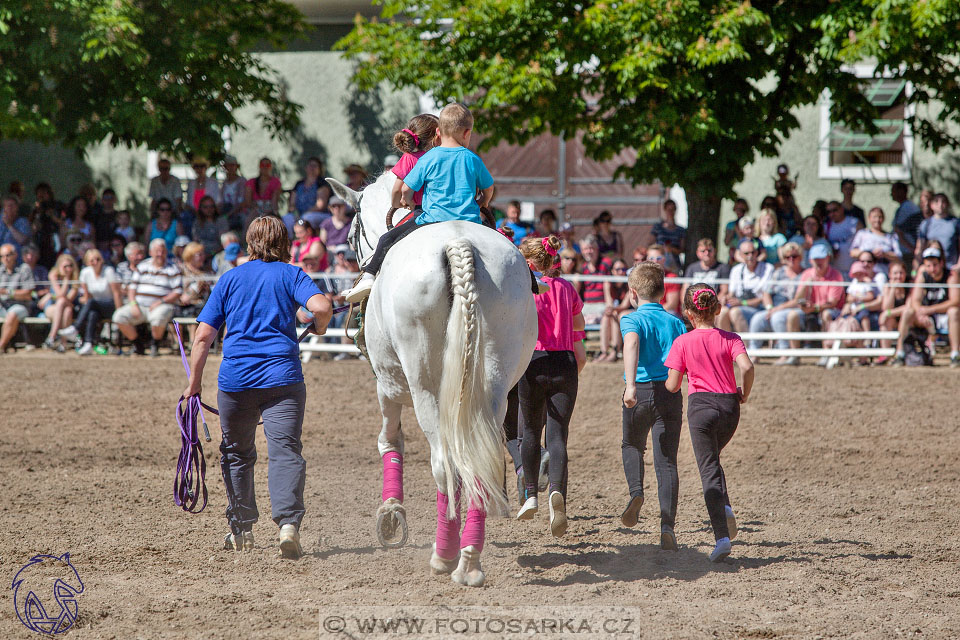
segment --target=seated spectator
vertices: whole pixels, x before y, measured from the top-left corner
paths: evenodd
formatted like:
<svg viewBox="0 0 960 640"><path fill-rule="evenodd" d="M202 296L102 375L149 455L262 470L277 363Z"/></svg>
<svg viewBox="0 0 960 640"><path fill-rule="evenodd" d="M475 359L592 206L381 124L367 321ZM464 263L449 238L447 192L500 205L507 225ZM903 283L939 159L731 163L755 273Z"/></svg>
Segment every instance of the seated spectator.
<svg viewBox="0 0 960 640"><path fill-rule="evenodd" d="M550 209L545 209L540 213L539 222L535 230L536 237L548 237L557 233L557 219L554 210Z"/></svg>
<svg viewBox="0 0 960 640"><path fill-rule="evenodd" d="M327 249L323 242L319 240L311 244L309 248L301 254L301 267L307 274L313 274L326 272L329 268L329 261ZM349 250L348 245L345 244L336 246L340 253Z"/></svg>
<svg viewBox="0 0 960 640"><path fill-rule="evenodd" d="M35 282L45 282L49 280L49 273L47 268L39 263L40 252L36 245L32 244L25 245L22 249L22 257L23 263L27 264L31 269ZM38 298L49 290L47 285L36 285L35 293Z"/></svg>
<svg viewBox="0 0 960 640"><path fill-rule="evenodd" d="M900 260L892 260L889 264L889 279L887 284L884 288L881 303L880 326L884 331L893 331L898 329L900 319L909 301L908 288L903 286L897 286L907 282L908 274L906 266ZM881 347L890 348L890 340L881 340ZM883 364L888 360L885 356L877 359L877 364Z"/></svg>
<svg viewBox="0 0 960 640"><path fill-rule="evenodd" d="M125 261L124 250L127 243L125 238L117 233L111 240L108 246L108 253L104 256L105 264L112 266L116 269L116 268L121 262Z"/></svg>
<svg viewBox="0 0 960 640"><path fill-rule="evenodd" d="M72 341L82 332L83 341L77 353L82 356L91 354L97 341L97 332L101 319L110 318L122 302L121 284L113 267L105 264L102 254L96 249L89 249L84 256L85 267L80 271L80 309L73 324L66 326L57 333L63 340Z"/></svg>
<svg viewBox="0 0 960 640"><path fill-rule="evenodd" d="M226 216L231 229L235 231L241 231L244 211L243 206L245 195L246 179L239 172L239 164L236 157L228 154L224 156L223 163L225 175L221 188L221 198L222 202L221 213Z"/></svg>
<svg viewBox="0 0 960 640"><path fill-rule="evenodd" d="M721 329L742 333L746 331L753 316L765 309L763 295L774 268L770 263L760 260L760 254L752 239L744 238L738 248L738 255L745 261L736 265L731 269L729 291L726 301L718 319L718 325Z"/></svg>
<svg viewBox="0 0 960 640"><path fill-rule="evenodd" d="M845 303L839 312L835 313L835 317L854 317L863 331L870 331L872 327L879 329L879 312L882 302L882 293L883 287L874 280L875 276L872 266L858 260L851 267L849 275L851 282L847 287L845 298Z"/></svg>
<svg viewBox="0 0 960 640"><path fill-rule="evenodd" d="M12 244L19 254L21 247L32 240L33 231L29 219L19 217L19 202L15 196L8 195L3 198L3 209L0 218L0 244Z"/></svg>
<svg viewBox="0 0 960 640"><path fill-rule="evenodd" d="M956 264L958 259L958 239L960 239L960 220L953 216L951 212L949 199L945 194L939 193L931 197L930 204L932 216L922 221L918 228L918 235L917 246L914 252L916 256L922 256L926 248L934 241L938 242L944 255L946 267L951 270Z"/></svg>
<svg viewBox="0 0 960 640"><path fill-rule="evenodd" d="M128 288L131 284L138 265L146 258L146 253L144 245L138 242L129 242L123 249L123 254L126 260L117 264L116 272L121 284L123 296L125 298L128 292Z"/></svg>
<svg viewBox="0 0 960 640"><path fill-rule="evenodd" d="M830 265L830 249L822 244L815 244L807 254L813 265L801 274L801 284L797 291L795 300L803 315L792 315L788 317L788 332L811 331L823 331L834 317L834 311L842 307L844 300L843 275ZM837 282L837 286L811 286L807 284L814 282ZM791 348L801 348L801 341L791 341ZM821 358L820 365L826 364L827 358Z"/></svg>
<svg viewBox="0 0 960 640"><path fill-rule="evenodd" d="M173 253L170 260L179 267L182 267L183 261L182 255L185 249L191 241L189 237L185 236L179 236L175 239Z"/></svg>
<svg viewBox="0 0 960 640"><path fill-rule="evenodd" d="M569 222L565 222L559 227L557 235L561 242L562 249L571 249L579 255L581 252L580 247L575 238L575 233L573 225Z"/></svg>
<svg viewBox="0 0 960 640"><path fill-rule="evenodd" d="M897 343L893 366L905 364L904 341L912 327L922 328L935 334L947 334L950 346L950 367L960 367L960 288L956 288L960 283L960 277L956 270L948 271L943 252L938 243L932 242L921 254L921 269L915 280L915 284L930 284L952 285L952 289L945 286L926 288L917 287L912 292L909 302L901 315L899 326L900 334Z"/></svg>
<svg viewBox="0 0 960 640"><path fill-rule="evenodd" d="M583 281L581 289L581 297L584 303L583 312L586 325L594 325L599 323L606 307L603 290L603 282L597 281ZM590 276L599 275L610 275L611 262L600 255L597 241L594 235L587 235L580 243L583 261L581 268L581 274Z"/></svg>
<svg viewBox="0 0 960 640"><path fill-rule="evenodd" d="M685 271L684 276L709 285L716 291L721 304L725 303L729 288L726 283L720 284L716 281L721 279L725 280L729 278L730 267L717 261L716 250L713 240L709 238L703 238L698 241L696 254L698 261L688 265ZM688 284L683 284L679 297L684 300Z"/></svg>
<svg viewBox="0 0 960 640"><path fill-rule="evenodd" d="M244 221L244 232L252 220L263 215L279 215L279 198L282 191L281 180L273 174L273 162L268 158L264 157L259 160L259 172L258 176L247 181L245 188L245 198L242 206L246 212L246 217Z"/></svg>
<svg viewBox="0 0 960 640"><path fill-rule="evenodd" d="M605 309L600 324L601 354L593 361L600 362L613 362L617 361L622 339L619 329L619 319L625 314L633 310L627 282L609 282L604 282ZM616 258L611 268L612 275L626 277L627 263L621 258Z"/></svg>
<svg viewBox="0 0 960 640"><path fill-rule="evenodd" d="M796 295L802 272L801 263L802 251L796 243L790 242L779 248L781 265L774 270L763 293L763 303L764 311L753 315L749 323L750 332L758 333L771 331L782 333L787 331L788 321L791 314L800 317L801 313L798 307ZM780 357L774 364L778 366L798 363L797 358ZM776 340L776 349L786 349L789 345L788 340ZM759 348L761 341L752 341L752 348Z"/></svg>
<svg viewBox="0 0 960 640"><path fill-rule="evenodd" d="M239 258L243 253L240 242L239 235L234 231L228 231L220 236L220 241L224 249L213 258L212 267L217 276L221 276L228 271L238 265Z"/></svg>
<svg viewBox="0 0 960 640"><path fill-rule="evenodd" d="M856 234L863 226L857 218L847 214L840 202L833 201L828 204L827 209L828 218L824 223L825 235L833 250L832 265L836 270L842 273L847 273L853 261L850 251L853 240Z"/></svg>
<svg viewBox="0 0 960 640"><path fill-rule="evenodd" d="M647 246L639 246L634 249L632 256L632 263L631 268L641 263L646 261L647 257Z"/></svg>
<svg viewBox="0 0 960 640"><path fill-rule="evenodd" d="M18 265L19 257L16 247L12 244L6 243L0 246L0 316L4 321L0 333L0 354L7 352L22 320L28 316L28 308L35 285L32 271L29 265L23 264Z"/></svg>
<svg viewBox="0 0 960 640"><path fill-rule="evenodd" d="M347 203L336 195L329 199L329 206L332 216L321 224L319 231L320 238L326 246L336 246L342 244L346 244L350 228L350 219L348 215Z"/></svg>
<svg viewBox="0 0 960 640"><path fill-rule="evenodd" d="M594 234L597 239L600 252L602 256L612 259L622 257L625 250L625 247L622 235L617 231L613 229L612 216L609 211L602 211L593 221ZM619 327L616 332L619 333Z"/></svg>
<svg viewBox="0 0 960 640"><path fill-rule="evenodd" d="M123 237L126 242L131 242L135 240L136 236L136 231L131 225L131 218L128 211L119 211L117 214L117 224L115 230L115 234Z"/></svg>
<svg viewBox="0 0 960 640"><path fill-rule="evenodd" d="M879 207L872 207L868 214L869 228L859 230L854 237L851 245L850 256L859 259L862 252L867 251L873 254L877 268L881 273L887 274L889 260L902 259L902 254L899 241L893 233L885 233L882 228L885 217L883 210Z"/></svg>
<svg viewBox="0 0 960 640"><path fill-rule="evenodd" d="M304 177L297 181L292 189L288 204L288 213L295 213L301 217L308 212L317 212L326 208L318 209L318 201L328 199L332 194L328 185L324 180L325 170L324 163L316 156L308 158L304 170Z"/></svg>
<svg viewBox="0 0 960 640"><path fill-rule="evenodd" d="M729 254L733 255L742 236L740 234L738 230L738 223L749 211L749 205L746 200L742 198L738 198L734 203L733 210L736 218L726 224L724 232L724 244L728 249Z"/></svg>
<svg viewBox="0 0 960 640"><path fill-rule="evenodd" d="M760 255L764 250L760 242L755 236L755 222L752 218L745 216L738 223L738 231L740 235L740 239L737 245L737 249L730 254L730 260L731 266L744 262L743 258L739 255L739 248L745 240L749 241L757 251L757 255Z"/></svg>
<svg viewBox="0 0 960 640"><path fill-rule="evenodd" d="M183 290L178 301L180 315L187 317L197 317L211 292L213 271L206 267L207 259L203 245L197 242L191 242L183 250L183 260L181 269Z"/></svg>
<svg viewBox="0 0 960 640"><path fill-rule="evenodd" d="M128 292L128 303L119 308L113 315L113 320L124 337L131 341L137 341L137 326L144 323L150 323L152 338L150 349L151 356L158 356L158 342L162 339L167 325L171 320L176 310L175 306L182 291L182 277L179 268L167 260L167 251L165 242L159 238L152 241L149 246L150 258L142 262L138 265Z"/></svg>
<svg viewBox="0 0 960 640"><path fill-rule="evenodd" d="M573 248L564 248L559 251L560 263L560 275L571 275L580 273L580 256ZM571 282L578 295L581 295L582 287L583 283L579 281Z"/></svg>
<svg viewBox="0 0 960 640"><path fill-rule="evenodd" d="M53 268L49 273L51 285L50 293L39 301L39 307L45 317L51 321L50 331L42 346L62 352L66 349L64 344L56 341L59 330L72 324L80 291L80 286L76 284L78 277L77 263L69 253L64 253L59 256Z"/></svg>
<svg viewBox="0 0 960 640"><path fill-rule="evenodd" d="M512 240L515 245L519 246L523 239L534 231L531 225L520 220L521 204L518 200L513 200L508 203L505 216L499 226L510 228L513 232Z"/></svg>
<svg viewBox="0 0 960 640"><path fill-rule="evenodd" d="M197 217L193 229L193 240L203 245L205 256L213 257L222 249L220 242L220 236L230 230L226 217L219 216L215 200L210 195L205 195L200 199L197 211Z"/></svg>
<svg viewBox="0 0 960 640"><path fill-rule="evenodd" d="M763 259L767 262L776 266L779 262L779 255L778 251L781 246L785 245L787 241L785 236L779 232L777 215L772 209L763 209L757 220L754 231L755 236L760 242L764 251L763 254Z"/></svg>
<svg viewBox="0 0 960 640"><path fill-rule="evenodd" d="M681 291L681 284L665 281L664 285L665 289L665 293L660 303L666 311L680 317ZM656 262L663 266L669 258L669 255L663 246L655 244L647 247L647 261ZM676 278L677 274L665 268L664 272L665 278Z"/></svg>
<svg viewBox="0 0 960 640"><path fill-rule="evenodd" d="M159 175L151 179L148 194L150 201L149 210L152 216L156 213L163 199L170 205L172 213L179 213L183 203L183 193L180 180L171 174L172 165L169 159L161 157L158 161L158 169Z"/></svg>
<svg viewBox="0 0 960 640"><path fill-rule="evenodd" d="M885 272L881 270L873 253L869 251L861 251L856 262L850 267L852 268L858 263L865 265L871 275L873 281L881 286L887 282L887 276Z"/></svg>
<svg viewBox="0 0 960 640"><path fill-rule="evenodd" d="M674 263L678 266L682 265L681 256L685 248L685 240L686 228L678 226L675 221L677 205L672 199L668 199L663 202L660 214L660 221L653 226L649 234L648 245L656 244L662 246L664 250L672 259L664 262Z"/></svg>
<svg viewBox="0 0 960 640"><path fill-rule="evenodd" d="M811 264L808 257L809 251L814 244L821 244L831 250L830 245L824 236L822 224L814 214L803 218L802 229L802 233L793 236L789 241L799 245L803 252L802 265L804 269L810 268Z"/></svg>
<svg viewBox="0 0 960 640"><path fill-rule="evenodd" d="M299 219L294 226L293 240L291 248L291 257L290 264L303 268L302 261L314 244L318 243L322 244L319 235L312 225L305 219Z"/></svg>
<svg viewBox="0 0 960 640"><path fill-rule="evenodd" d="M177 227L174 217L175 212L173 204L165 198L160 198L156 207L156 216L145 231L144 236L144 244L149 246L155 239L162 239L167 247L168 255L172 255L175 241L178 236Z"/></svg>
<svg viewBox="0 0 960 640"><path fill-rule="evenodd" d="M8 193L16 197L18 204L18 216L25 218L29 216L32 210L30 204L26 202L25 191L25 186L23 182L18 180L13 180L8 187Z"/></svg>

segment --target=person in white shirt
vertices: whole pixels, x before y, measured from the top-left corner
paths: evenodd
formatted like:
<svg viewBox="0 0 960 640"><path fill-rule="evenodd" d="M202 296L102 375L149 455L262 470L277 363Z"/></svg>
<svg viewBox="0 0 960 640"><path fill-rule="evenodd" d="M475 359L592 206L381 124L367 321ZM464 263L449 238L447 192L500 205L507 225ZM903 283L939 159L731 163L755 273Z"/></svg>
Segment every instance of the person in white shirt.
<svg viewBox="0 0 960 640"><path fill-rule="evenodd" d="M90 248L84 255L83 261L86 266L80 271L79 278L81 290L80 299L82 306L73 324L59 331L59 336L72 341L82 330L84 338L78 353L82 355L92 354L97 335L97 329L101 320L110 317L121 304L121 283L113 267L106 265L100 250Z"/></svg>
<svg viewBox="0 0 960 640"><path fill-rule="evenodd" d="M752 316L764 310L763 293L766 289L767 283L774 269L773 265L759 258L759 250L752 239L746 238L739 244L739 255L743 261L732 267L730 274L729 294L718 320L718 327L728 331L747 332Z"/></svg>
<svg viewBox="0 0 960 640"><path fill-rule="evenodd" d="M182 279L180 269L174 264L167 261L167 250L165 242L161 239L155 239L149 243L149 258L140 263L128 289L128 303L117 309L113 316L113 321L125 338L136 341L137 335L136 325L150 323L153 340L150 351L152 356L157 355L157 343L162 337L176 310L175 305L182 292Z"/></svg>
<svg viewBox="0 0 960 640"><path fill-rule="evenodd" d="M183 193L181 184L179 179L171 174L171 161L162 157L158 162L159 175L153 178L150 182L148 195L150 199L150 214L155 214L159 200L165 198L170 201L175 214L181 210L183 203Z"/></svg>

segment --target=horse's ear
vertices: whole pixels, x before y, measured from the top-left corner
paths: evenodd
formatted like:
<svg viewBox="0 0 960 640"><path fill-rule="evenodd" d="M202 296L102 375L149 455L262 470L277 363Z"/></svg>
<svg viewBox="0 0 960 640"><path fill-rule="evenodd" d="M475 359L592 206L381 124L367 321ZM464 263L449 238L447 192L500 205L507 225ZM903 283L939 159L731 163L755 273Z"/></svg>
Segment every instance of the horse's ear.
<svg viewBox="0 0 960 640"><path fill-rule="evenodd" d="M359 193L351 189L351 188L332 178L326 178L326 180L336 195L348 203L351 208L357 209L359 198Z"/></svg>

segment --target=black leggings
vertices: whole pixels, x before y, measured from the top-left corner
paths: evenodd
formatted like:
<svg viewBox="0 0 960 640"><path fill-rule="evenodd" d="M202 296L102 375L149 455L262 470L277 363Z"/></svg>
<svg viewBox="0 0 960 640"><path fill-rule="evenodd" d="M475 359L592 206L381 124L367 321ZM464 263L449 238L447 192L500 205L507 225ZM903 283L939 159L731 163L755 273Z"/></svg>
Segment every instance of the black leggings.
<svg viewBox="0 0 960 640"><path fill-rule="evenodd" d="M541 437L544 427L544 411L546 416L546 447L550 456L549 472L550 492L558 491L566 498L567 480L567 452L566 447L569 425L576 399L578 387L578 372L573 351L535 351L526 372L519 382L519 413L523 431L520 449L525 480L528 495L536 495L541 454L540 447Z"/></svg>
<svg viewBox="0 0 960 640"><path fill-rule="evenodd" d="M115 308L113 301L97 300L91 298L82 306L75 320L74 325L78 332L82 331L84 336L84 342L93 343L97 342L97 329L100 321L104 318L110 318L114 312Z"/></svg>
<svg viewBox="0 0 960 640"><path fill-rule="evenodd" d="M730 505L724 473L719 460L720 452L732 438L737 428L740 415L740 404L737 394L726 394L706 392L689 393L688 406L688 422L691 439L702 482L704 497L716 540L729 536L724 507Z"/></svg>

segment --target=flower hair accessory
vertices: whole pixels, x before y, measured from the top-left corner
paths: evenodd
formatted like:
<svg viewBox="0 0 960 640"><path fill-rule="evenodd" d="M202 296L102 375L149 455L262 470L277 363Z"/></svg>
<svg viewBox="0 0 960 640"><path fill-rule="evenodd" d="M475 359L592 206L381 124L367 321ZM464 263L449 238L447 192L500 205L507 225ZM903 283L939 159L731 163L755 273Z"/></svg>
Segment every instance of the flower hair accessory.
<svg viewBox="0 0 960 640"><path fill-rule="evenodd" d="M541 241L543 247L548 254L555 257L558 256L558 250L551 245L549 241L551 239L548 237L544 237Z"/></svg>
<svg viewBox="0 0 960 640"><path fill-rule="evenodd" d="M696 292L693 297L694 306L701 311L708 311L712 306L709 300L709 298L712 292L708 289L704 288ZM704 299L706 295L707 299Z"/></svg>
<svg viewBox="0 0 960 640"><path fill-rule="evenodd" d="M411 130L405 127L402 131L410 134L413 138L417 147L420 145L420 140L418 136Z"/></svg>

